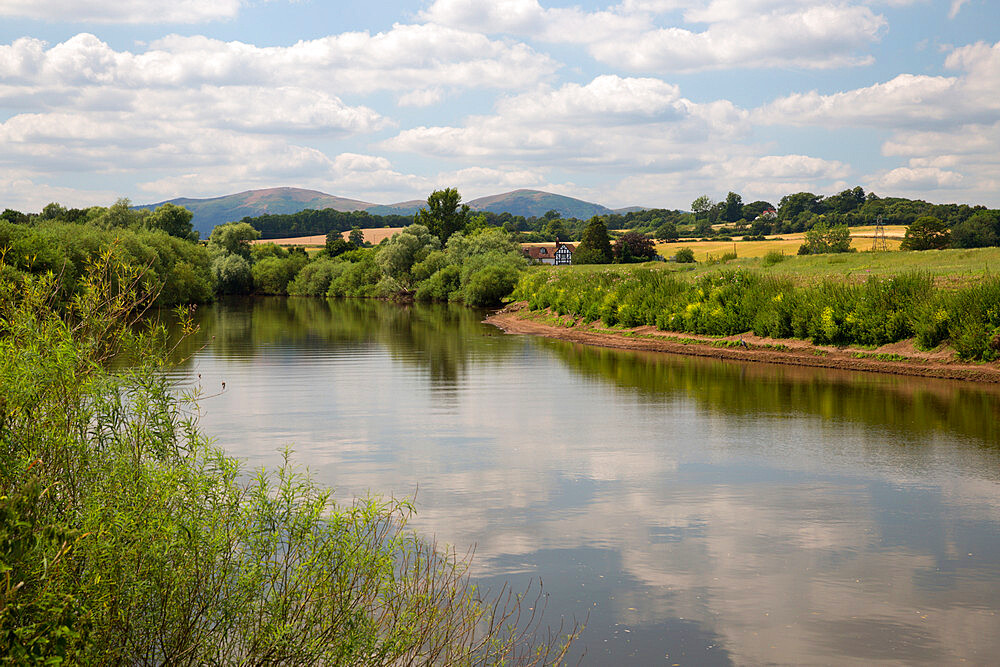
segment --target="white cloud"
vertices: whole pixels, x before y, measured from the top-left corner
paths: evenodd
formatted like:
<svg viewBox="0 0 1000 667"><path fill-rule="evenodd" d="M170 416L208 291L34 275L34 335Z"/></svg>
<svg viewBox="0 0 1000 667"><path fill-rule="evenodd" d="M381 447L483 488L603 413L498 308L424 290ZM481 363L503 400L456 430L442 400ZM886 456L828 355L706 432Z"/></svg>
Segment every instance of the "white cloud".
<svg viewBox="0 0 1000 667"><path fill-rule="evenodd" d="M691 153L706 149L706 145L722 144L746 133L746 113L726 101L699 105L681 97L677 87L652 78L625 78L605 74L585 85L566 84L557 89L545 89L504 99L497 106L496 115L469 117L463 127L421 127L405 130L383 144L385 148L448 157L487 158L508 162L539 164L550 163L572 164L589 168L616 164L651 169L659 165L689 166L694 158Z"/></svg>
<svg viewBox="0 0 1000 667"><path fill-rule="evenodd" d="M553 74L558 65L549 57L537 53L525 45L491 40L482 35L434 25L416 26L397 25L386 33L346 33L298 43L285 47L261 47L241 42L226 42L201 36L187 37L173 35L153 42L144 53L116 51L93 35L84 32L48 49L42 41L25 37L0 48L0 76L12 84L58 87L100 86L186 88L203 85L256 85L312 88L338 95L386 90L411 91L445 85L478 88L517 89L537 83Z"/></svg>
<svg viewBox="0 0 1000 667"><path fill-rule="evenodd" d="M909 158L907 165L871 174L872 187L882 188L904 196L954 198L960 196L977 203L1000 204L997 193L1000 182L1000 124L996 120L1000 115L1000 45L978 43L953 50L945 60L945 68L959 72L954 77L902 74L888 81L863 88L827 95L814 92L790 95L755 111L752 119L763 124L854 128L864 126L891 131L891 135L882 145L883 155Z"/></svg>
<svg viewBox="0 0 1000 667"><path fill-rule="evenodd" d="M955 172L934 167L913 168L907 167L900 167L881 174L873 182L874 187L895 192L903 191L908 192L934 190L945 188L951 189L960 184L963 178L961 174Z"/></svg>
<svg viewBox="0 0 1000 667"><path fill-rule="evenodd" d="M0 5L0 16L50 21L58 17L60 21L77 22L141 24L166 23L182 23L186 24L231 19L236 17L242 7L249 4L248 0L174 0L167 2L160 0L4 0Z"/></svg>
<svg viewBox="0 0 1000 667"><path fill-rule="evenodd" d="M71 187L52 185L44 182L41 175L28 175L23 167L18 168L0 168L0 210L8 208L25 212L38 212L49 202L58 202L68 207L86 207L98 204L109 205L122 195L108 190L87 190Z"/></svg>
<svg viewBox="0 0 1000 667"><path fill-rule="evenodd" d="M1000 98L995 94L1000 88L1000 42L994 45L979 43L954 50L945 61L946 68L965 71L956 77L901 74L889 81L864 88L827 95L811 92L791 95L767 105L754 114L756 120L769 124L856 126L860 125L895 128L902 126L917 128L940 126L955 126L994 119L1000 111Z"/></svg>
<svg viewBox="0 0 1000 667"><path fill-rule="evenodd" d="M412 91L400 95L397 101L398 106L403 107L428 107L438 103L443 99L445 93L439 88L435 87L431 88Z"/></svg>
<svg viewBox="0 0 1000 667"><path fill-rule="evenodd" d="M214 164L188 172L178 173L139 183L139 188L152 198L163 199L179 196L210 196L247 189L272 187L276 184L288 184L380 202L398 200L401 196L408 197L415 193L429 191L431 181L423 176L402 173L394 169L389 161L379 156L344 153L331 159L318 152L313 152L293 146L275 146L280 152L274 157L279 163L277 167L266 160L266 155L257 147L226 163Z"/></svg>
<svg viewBox="0 0 1000 667"><path fill-rule="evenodd" d="M949 18L954 19L962 8L962 6L968 2L968 0L952 0L949 12Z"/></svg>
<svg viewBox="0 0 1000 667"><path fill-rule="evenodd" d="M526 35L543 41L552 42L582 43L612 38L621 33L632 33L650 28L649 18L640 13L612 11L586 12L578 8L543 8L537 0L494 0L487 2L480 0L436 0L428 9L420 14L420 18L431 23L460 27L464 29L490 34L503 34Z"/></svg>
<svg viewBox="0 0 1000 667"><path fill-rule="evenodd" d="M420 17L432 22L484 32L525 35L537 40L588 45L590 53L598 61L634 72L695 71L708 69L773 67L830 68L868 64L872 59L864 50L881 37L887 26L886 19L866 6L810 0L714 0L710 1L631 0L605 11L586 12L577 8L544 8L535 0L502 0L488 3L477 0L437 0ZM657 16L675 9L683 9L685 24L706 24L707 28L667 24Z"/></svg>
<svg viewBox="0 0 1000 667"><path fill-rule="evenodd" d="M866 7L838 6L815 6L785 13L740 15L722 20L713 20L705 30L700 32L678 27L668 27L649 31L634 37L626 36L591 44L591 54L600 61L634 71L696 71L705 69L787 67L822 69L867 64L871 59L863 50L879 38L887 22Z"/></svg>
<svg viewBox="0 0 1000 667"><path fill-rule="evenodd" d="M532 85L555 70L554 62L524 46L438 26L397 26L386 34L349 33L283 47L268 47L196 37L169 36L138 52L114 49L93 35L84 32L54 46L28 37L0 47L0 106L16 112L0 123L0 169L29 165L35 174L77 172L121 176L140 170L152 170L143 186L147 192L169 194L211 194L237 186L266 186L283 181L347 185L358 190L411 191L421 179L394 172L388 164L363 163L353 154L332 159L311 145L313 135L330 141L377 131L395 124L368 106L346 104L339 95L384 90L399 91L401 103L433 103L444 85L450 88Z"/></svg>

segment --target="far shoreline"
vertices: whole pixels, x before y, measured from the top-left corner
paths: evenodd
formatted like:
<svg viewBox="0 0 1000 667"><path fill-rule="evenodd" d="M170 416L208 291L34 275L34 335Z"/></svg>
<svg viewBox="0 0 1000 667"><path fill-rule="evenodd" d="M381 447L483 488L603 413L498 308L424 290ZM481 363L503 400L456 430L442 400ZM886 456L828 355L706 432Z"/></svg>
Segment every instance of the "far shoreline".
<svg viewBox="0 0 1000 667"><path fill-rule="evenodd" d="M808 340L762 338L748 333L734 336L716 337L659 330L651 326L629 328L608 328L599 321L587 323L569 316L561 316L548 311L529 311L525 302L517 302L493 313L483 321L509 334L529 334L599 347L647 351L730 360L836 369L964 381L978 383L1000 384L1000 363L967 363L955 361L953 351L947 348L928 351L917 350L912 341L903 341L873 349L814 345Z"/></svg>

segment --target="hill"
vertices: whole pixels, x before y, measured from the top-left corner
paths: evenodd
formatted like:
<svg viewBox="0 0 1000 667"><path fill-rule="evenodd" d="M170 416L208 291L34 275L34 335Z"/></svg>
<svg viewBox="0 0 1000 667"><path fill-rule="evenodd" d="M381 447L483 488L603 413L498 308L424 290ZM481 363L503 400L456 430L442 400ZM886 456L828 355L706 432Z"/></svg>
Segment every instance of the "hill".
<svg viewBox="0 0 1000 667"><path fill-rule="evenodd" d="M467 203L474 210L488 211L496 213L508 212L513 215L519 215L527 217L540 217L550 210L556 210L564 217L573 217L586 220L595 215L603 215L613 212L608 207L565 196L534 190L520 189L511 192L474 199Z"/></svg>
<svg viewBox="0 0 1000 667"><path fill-rule="evenodd" d="M186 207L194 213L193 226L206 239L215 225L268 214L292 214L308 209L332 209L343 212L364 211L376 216L397 215L412 215L426 204L425 200L413 200L389 204L378 204L336 196L313 190L290 187L276 187L202 199L190 198L177 198L158 203L136 206L140 209L153 209L165 203ZM593 216L613 213L611 209L601 205L565 196L534 190L521 189L510 192L473 199L467 203L474 210L501 213L505 212L526 217L541 216L550 210L556 210L565 218L588 219Z"/></svg>
<svg viewBox="0 0 1000 667"><path fill-rule="evenodd" d="M177 198L155 204L143 205L135 208L153 209L166 202L185 207L194 213L193 226L205 239L216 225L258 215L295 213L307 209L323 209L330 208L340 211L368 210L376 204L331 195L317 191L288 187L279 187L244 192L207 199Z"/></svg>

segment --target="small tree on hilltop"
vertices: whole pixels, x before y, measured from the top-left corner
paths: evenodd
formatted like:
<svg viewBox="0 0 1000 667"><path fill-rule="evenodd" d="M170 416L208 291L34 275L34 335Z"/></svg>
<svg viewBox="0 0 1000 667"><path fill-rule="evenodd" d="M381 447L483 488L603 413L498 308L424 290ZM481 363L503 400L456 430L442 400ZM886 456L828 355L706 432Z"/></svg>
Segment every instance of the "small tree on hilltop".
<svg viewBox="0 0 1000 667"><path fill-rule="evenodd" d="M923 216L918 218L908 227L901 245L901 250L917 250L940 249L948 247L950 243L950 232L945 222L933 216Z"/></svg>
<svg viewBox="0 0 1000 667"><path fill-rule="evenodd" d="M605 225L599 217L595 216L588 222L581 236L581 241L573 255L573 264L607 264L612 262L613 258L612 249Z"/></svg>

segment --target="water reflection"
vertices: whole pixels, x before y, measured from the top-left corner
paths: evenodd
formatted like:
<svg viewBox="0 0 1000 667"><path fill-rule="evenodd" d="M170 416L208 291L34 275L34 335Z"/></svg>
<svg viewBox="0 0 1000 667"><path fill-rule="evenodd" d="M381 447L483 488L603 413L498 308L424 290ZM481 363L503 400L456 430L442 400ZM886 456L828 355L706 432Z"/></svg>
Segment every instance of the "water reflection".
<svg viewBox="0 0 1000 667"><path fill-rule="evenodd" d="M453 545L477 544L477 574L486 585L540 575L550 596L549 615L591 616L585 640L589 664L685 664L986 662L1000 652L996 616L1000 591L1000 493L996 420L1000 398L992 389L954 383L591 349L548 340L500 335L464 308L271 299L213 306L200 313L203 340L212 342L177 370L178 380L200 373L207 387L227 381L227 392L206 402L204 426L226 447L254 464L274 462L276 448L294 442L301 459L344 498L370 490L407 495L419 486L417 527Z"/></svg>

